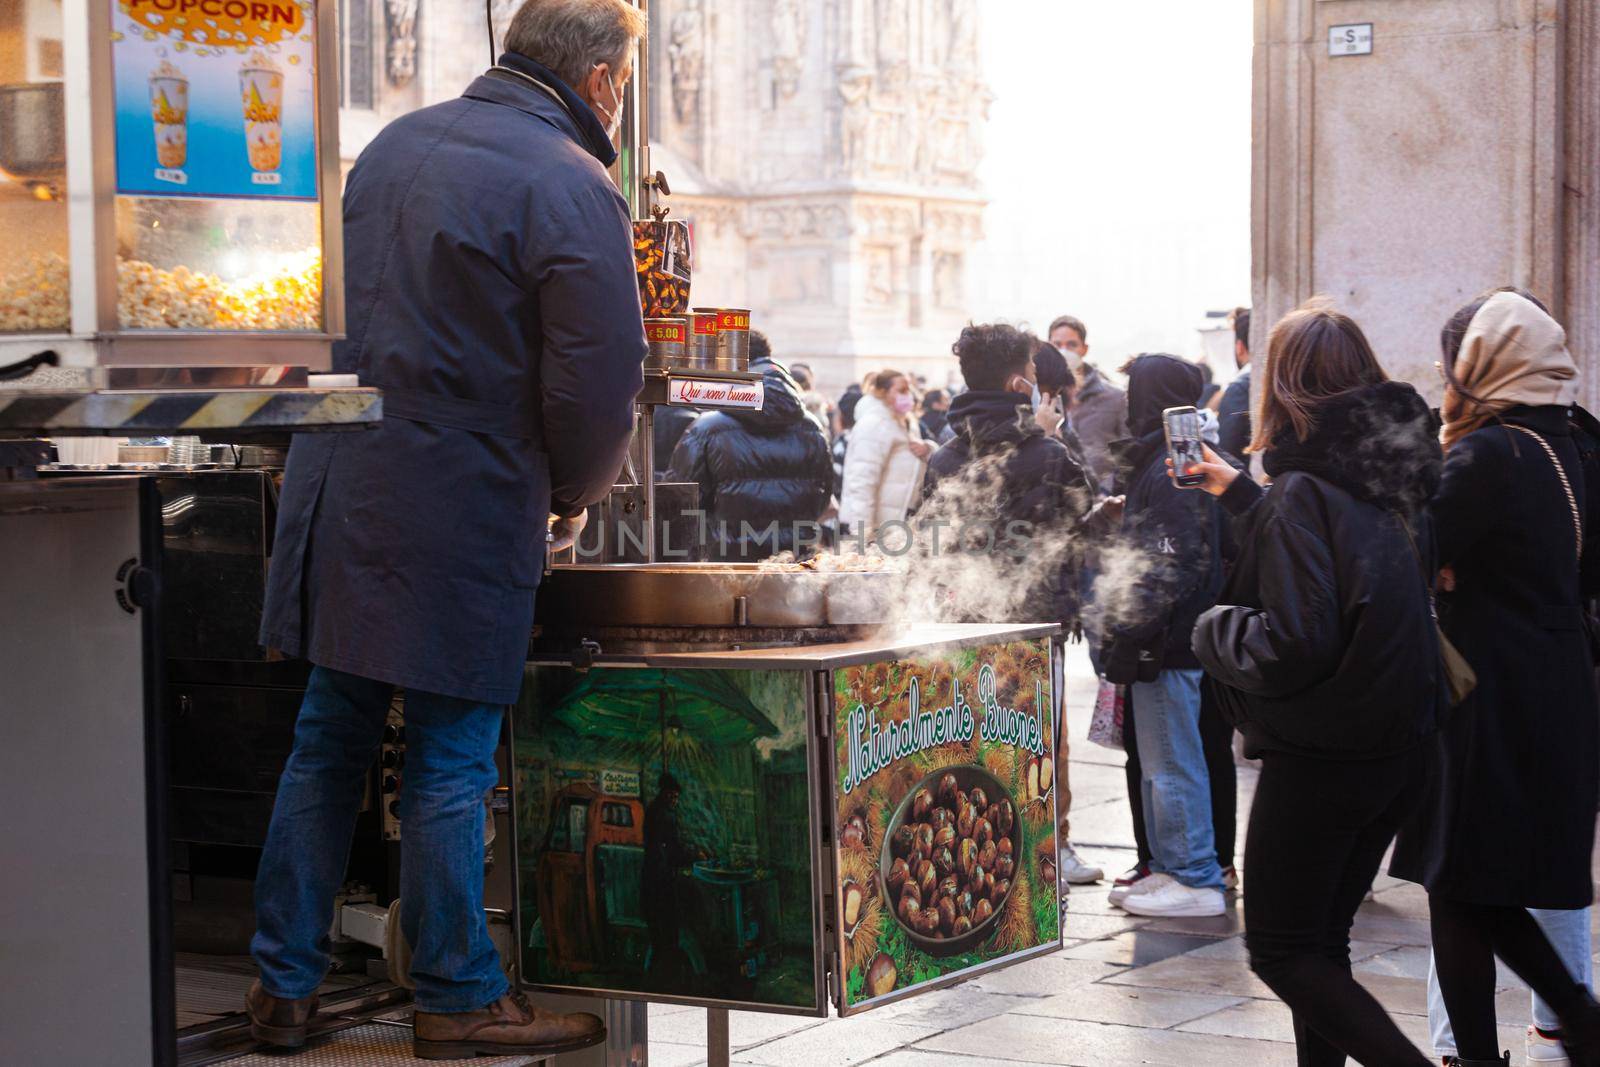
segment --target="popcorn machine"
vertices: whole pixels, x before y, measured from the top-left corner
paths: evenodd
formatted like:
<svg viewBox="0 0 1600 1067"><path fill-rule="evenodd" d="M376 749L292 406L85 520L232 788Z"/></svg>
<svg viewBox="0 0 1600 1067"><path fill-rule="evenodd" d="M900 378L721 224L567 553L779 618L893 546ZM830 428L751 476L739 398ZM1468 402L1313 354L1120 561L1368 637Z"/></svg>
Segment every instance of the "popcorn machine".
<svg viewBox="0 0 1600 1067"><path fill-rule="evenodd" d="M0 366L52 349L65 366L118 368L329 367L331 343L343 330L335 30L332 0L0 0L0 223L9 238L0 248ZM240 376L185 375L183 385Z"/></svg>

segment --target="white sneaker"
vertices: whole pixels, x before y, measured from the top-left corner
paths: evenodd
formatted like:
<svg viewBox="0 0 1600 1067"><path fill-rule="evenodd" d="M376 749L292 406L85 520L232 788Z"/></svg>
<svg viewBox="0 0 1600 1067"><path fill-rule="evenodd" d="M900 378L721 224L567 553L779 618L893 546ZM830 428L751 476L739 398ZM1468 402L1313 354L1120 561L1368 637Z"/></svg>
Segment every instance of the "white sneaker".
<svg viewBox="0 0 1600 1067"><path fill-rule="evenodd" d="M1569 1067L1571 1063L1559 1036L1548 1036L1536 1027L1531 1025L1527 1028L1526 1047L1526 1061L1530 1064L1550 1065L1550 1067Z"/></svg>
<svg viewBox="0 0 1600 1067"><path fill-rule="evenodd" d="M1148 893L1162 888L1169 884L1177 884L1169 874L1149 873L1125 886L1115 886L1108 896L1108 902L1115 906L1122 907L1127 899L1136 894Z"/></svg>
<svg viewBox="0 0 1600 1067"><path fill-rule="evenodd" d="M1152 917L1210 917L1224 915L1226 908L1224 893L1218 888L1196 888L1185 886L1169 878L1165 885L1146 891L1133 893L1122 902L1121 907L1130 914Z"/></svg>
<svg viewBox="0 0 1600 1067"><path fill-rule="evenodd" d="M1067 844L1060 849L1060 875L1067 885L1085 885L1099 882L1105 876L1102 868L1085 863L1071 845Z"/></svg>

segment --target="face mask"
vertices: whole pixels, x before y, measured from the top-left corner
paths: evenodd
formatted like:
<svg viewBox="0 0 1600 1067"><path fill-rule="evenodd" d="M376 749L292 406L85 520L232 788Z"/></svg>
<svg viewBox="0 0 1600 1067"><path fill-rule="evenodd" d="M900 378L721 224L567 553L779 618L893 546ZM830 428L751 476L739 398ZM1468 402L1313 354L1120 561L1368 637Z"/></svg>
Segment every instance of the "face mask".
<svg viewBox="0 0 1600 1067"><path fill-rule="evenodd" d="M909 394L896 394L893 400L893 406L895 411L900 414L909 414L914 408L914 398Z"/></svg>
<svg viewBox="0 0 1600 1067"><path fill-rule="evenodd" d="M1043 407L1043 398L1037 382L1033 382L1031 390L1031 407L1033 411L1037 412Z"/></svg>
<svg viewBox="0 0 1600 1067"><path fill-rule="evenodd" d="M1075 374L1083 366L1083 359L1081 355L1064 345L1057 345L1056 348L1062 355Z"/></svg>
<svg viewBox="0 0 1600 1067"><path fill-rule="evenodd" d="M621 126L623 106L622 99L622 91L607 77L606 84L613 89L614 99L613 105L609 108L610 115L607 121L606 132L608 139L615 141ZM599 64L594 64L594 68L598 70Z"/></svg>

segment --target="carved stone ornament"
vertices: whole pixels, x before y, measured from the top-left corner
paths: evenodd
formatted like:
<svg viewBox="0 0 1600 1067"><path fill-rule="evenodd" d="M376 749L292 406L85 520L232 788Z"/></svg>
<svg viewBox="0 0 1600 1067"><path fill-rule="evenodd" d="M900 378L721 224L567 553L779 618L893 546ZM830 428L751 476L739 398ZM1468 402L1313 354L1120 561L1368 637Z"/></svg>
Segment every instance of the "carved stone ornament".
<svg viewBox="0 0 1600 1067"><path fill-rule="evenodd" d="M698 119L705 72L705 17L701 0L686 0L685 6L671 18L667 50L670 69L673 109L679 123L692 124Z"/></svg>
<svg viewBox="0 0 1600 1067"><path fill-rule="evenodd" d="M802 0L773 0L773 71L775 87L782 98L792 97L798 90L801 77L805 42L805 22Z"/></svg>
<svg viewBox="0 0 1600 1067"><path fill-rule="evenodd" d="M416 25L420 0L384 0L387 32L387 74L389 82L396 87L403 87L409 84L416 74L417 64L417 43Z"/></svg>

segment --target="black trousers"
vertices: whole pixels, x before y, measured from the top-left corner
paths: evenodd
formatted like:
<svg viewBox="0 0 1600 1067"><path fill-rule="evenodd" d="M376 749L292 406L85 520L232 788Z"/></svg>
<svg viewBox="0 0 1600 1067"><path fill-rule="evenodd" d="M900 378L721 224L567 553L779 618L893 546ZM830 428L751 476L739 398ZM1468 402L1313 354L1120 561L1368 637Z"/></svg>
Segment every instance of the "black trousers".
<svg viewBox="0 0 1600 1067"><path fill-rule="evenodd" d="M1210 784L1211 804L1215 845L1220 867L1227 868L1234 865L1237 828L1237 779L1233 753L1233 730L1210 695L1210 686L1201 685L1202 701L1199 725ZM1138 858L1141 865L1149 862L1151 856L1142 803L1141 770L1133 721L1134 709L1130 690L1126 700L1124 719L1124 745L1127 756L1125 771Z"/></svg>
<svg viewBox="0 0 1600 1067"><path fill-rule="evenodd" d="M1418 752L1380 760L1339 761L1266 753L1248 826L1245 859L1249 882L1244 898L1245 936L1252 969L1292 1011L1300 1067L1340 1067L1349 1056L1368 1067L1423 1067L1431 1062L1401 1032L1376 1000L1352 978L1348 942L1353 920L1402 821L1422 795L1425 757Z"/></svg>

